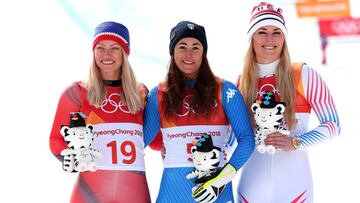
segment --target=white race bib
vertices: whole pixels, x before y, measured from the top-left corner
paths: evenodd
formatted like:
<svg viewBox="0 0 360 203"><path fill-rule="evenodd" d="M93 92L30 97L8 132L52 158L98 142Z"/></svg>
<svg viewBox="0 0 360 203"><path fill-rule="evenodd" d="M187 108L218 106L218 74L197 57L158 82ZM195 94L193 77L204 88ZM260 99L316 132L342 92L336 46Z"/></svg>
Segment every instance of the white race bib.
<svg viewBox="0 0 360 203"><path fill-rule="evenodd" d="M143 140L143 126L138 124L130 123L106 123L100 124L93 125L94 142L92 146L94 149L98 150L102 153L103 157L95 159L98 169L109 170L126 170L145 171L144 160L144 153L143 149L144 145Z"/></svg>
<svg viewBox="0 0 360 203"><path fill-rule="evenodd" d="M162 132L165 150L164 168L183 167L194 167L192 160L191 148L196 137L200 137L202 134L207 133L211 135L213 141L213 145L222 149L222 152L224 151L224 147L227 142L227 135L229 132L229 126L225 125L199 125L195 126L184 126L167 128L163 128ZM224 154L220 153L220 166L222 166L226 163L225 159Z"/></svg>

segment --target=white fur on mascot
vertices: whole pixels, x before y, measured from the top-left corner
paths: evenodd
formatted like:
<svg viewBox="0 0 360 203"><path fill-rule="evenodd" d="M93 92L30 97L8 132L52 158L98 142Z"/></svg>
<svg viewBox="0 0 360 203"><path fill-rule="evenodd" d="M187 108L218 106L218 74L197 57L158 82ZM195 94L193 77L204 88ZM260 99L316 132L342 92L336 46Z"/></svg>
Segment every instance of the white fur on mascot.
<svg viewBox="0 0 360 203"><path fill-rule="evenodd" d="M66 172L89 171L96 171L96 164L93 157L101 158L102 154L98 151L92 148L91 147L94 138L93 135L93 126L89 124L85 124L85 115L80 112L72 112L70 115L70 126L64 125L61 128L60 132L63 136L66 143L68 147L60 152L63 157L64 155L63 168Z"/></svg>
<svg viewBox="0 0 360 203"><path fill-rule="evenodd" d="M267 152L269 154L273 154L276 152L276 148L272 145L266 145L264 140L266 139L267 135L273 132L279 131L283 134L289 135L289 131L285 128L280 125L282 125L283 117L285 110L285 102L279 102L275 101L275 94L271 91L265 91L262 96L262 98L255 101L252 105L251 109L254 114L254 118L257 126L254 133L255 137L256 150L261 153Z"/></svg>

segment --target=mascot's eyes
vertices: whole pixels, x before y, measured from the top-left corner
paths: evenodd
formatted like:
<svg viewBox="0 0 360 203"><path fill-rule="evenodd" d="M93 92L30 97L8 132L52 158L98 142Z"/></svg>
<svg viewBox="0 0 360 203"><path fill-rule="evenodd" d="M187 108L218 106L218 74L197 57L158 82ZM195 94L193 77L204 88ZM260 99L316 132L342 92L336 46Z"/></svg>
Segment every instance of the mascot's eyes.
<svg viewBox="0 0 360 203"><path fill-rule="evenodd" d="M207 160L205 156L203 159L203 161L206 161Z"/></svg>

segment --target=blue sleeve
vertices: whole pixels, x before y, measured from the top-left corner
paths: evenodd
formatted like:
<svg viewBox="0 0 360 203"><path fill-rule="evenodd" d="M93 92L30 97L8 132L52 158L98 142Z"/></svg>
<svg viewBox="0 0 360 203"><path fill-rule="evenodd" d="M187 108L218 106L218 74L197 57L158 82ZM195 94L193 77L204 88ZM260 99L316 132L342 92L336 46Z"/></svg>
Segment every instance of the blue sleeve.
<svg viewBox="0 0 360 203"><path fill-rule="evenodd" d="M158 107L158 95L157 97L158 91L158 87L154 87L150 92L147 97L147 103L145 107L144 114L144 125L143 129L144 141L144 147L145 147L151 143L156 136L158 132L160 129L160 117Z"/></svg>
<svg viewBox="0 0 360 203"><path fill-rule="evenodd" d="M255 144L253 130L251 126L251 123L247 109L242 96L240 92L236 86L230 82L224 80L222 87L222 104L226 115L229 121L238 143L229 162L233 166L238 170L248 159L254 150Z"/></svg>

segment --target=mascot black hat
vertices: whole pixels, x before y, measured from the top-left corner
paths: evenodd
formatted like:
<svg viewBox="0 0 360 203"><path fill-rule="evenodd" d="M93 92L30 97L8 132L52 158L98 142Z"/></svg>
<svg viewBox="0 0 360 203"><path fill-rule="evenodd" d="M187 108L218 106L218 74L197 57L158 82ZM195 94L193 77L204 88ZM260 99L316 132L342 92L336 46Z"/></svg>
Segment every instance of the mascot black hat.
<svg viewBox="0 0 360 203"><path fill-rule="evenodd" d="M86 118L86 116L81 112L71 112L70 115L70 127L82 127L86 126L86 124L84 118Z"/></svg>
<svg viewBox="0 0 360 203"><path fill-rule="evenodd" d="M275 100L275 95L273 91L265 91L262 95L262 97L260 103L260 107L263 108L273 108L278 104L283 104L285 107L285 103L283 102L279 102Z"/></svg>
<svg viewBox="0 0 360 203"><path fill-rule="evenodd" d="M200 138L196 143L196 145L197 151L202 152L209 152L213 150L213 149L217 149L217 150L221 151L221 149L213 145L213 142L211 136L205 133Z"/></svg>

